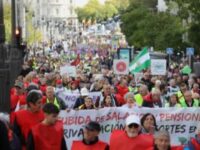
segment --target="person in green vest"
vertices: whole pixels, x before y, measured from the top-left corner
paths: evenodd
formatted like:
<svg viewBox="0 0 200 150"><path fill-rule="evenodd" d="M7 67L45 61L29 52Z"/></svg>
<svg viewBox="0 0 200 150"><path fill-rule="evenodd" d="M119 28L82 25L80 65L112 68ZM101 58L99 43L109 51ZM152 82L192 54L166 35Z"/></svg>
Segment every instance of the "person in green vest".
<svg viewBox="0 0 200 150"><path fill-rule="evenodd" d="M33 59L32 69L33 68L35 71L37 68L37 64L35 59Z"/></svg>
<svg viewBox="0 0 200 150"><path fill-rule="evenodd" d="M168 101L165 105L165 109L166 108L172 107L181 108L181 104L179 102L177 94L173 93L175 94L171 94L169 97L169 103Z"/></svg>
<svg viewBox="0 0 200 150"><path fill-rule="evenodd" d="M182 107L199 107L199 101L195 99L192 98L192 92L188 90L184 92L184 98L185 100L180 102Z"/></svg>
<svg viewBox="0 0 200 150"><path fill-rule="evenodd" d="M137 94L136 93L134 97L136 102L138 106L142 106L143 102L143 97L144 97L149 93L148 88L146 85L141 85L139 88L138 92L139 91Z"/></svg>
<svg viewBox="0 0 200 150"><path fill-rule="evenodd" d="M180 91L177 92L177 95L180 103L184 103L185 99L184 96L184 92L188 90L188 88L186 84L184 83L183 82L180 86Z"/></svg>
<svg viewBox="0 0 200 150"><path fill-rule="evenodd" d="M130 83L128 87L129 92L133 92L135 95L138 91L138 87L136 87L136 84L134 80L130 81Z"/></svg>
<svg viewBox="0 0 200 150"><path fill-rule="evenodd" d="M56 107L57 105L58 109L66 109L67 107L63 100L62 100L55 96L55 94L54 87L52 86L48 86L46 89L46 101L44 102L49 103L53 103Z"/></svg>

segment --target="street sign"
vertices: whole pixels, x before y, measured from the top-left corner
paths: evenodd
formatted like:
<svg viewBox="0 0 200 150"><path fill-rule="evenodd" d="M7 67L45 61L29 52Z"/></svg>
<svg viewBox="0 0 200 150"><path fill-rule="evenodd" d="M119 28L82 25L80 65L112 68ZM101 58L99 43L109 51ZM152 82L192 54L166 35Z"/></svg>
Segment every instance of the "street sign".
<svg viewBox="0 0 200 150"><path fill-rule="evenodd" d="M121 59L128 60L130 63L131 59L131 48L119 48L117 52L118 56L118 59Z"/></svg>
<svg viewBox="0 0 200 150"><path fill-rule="evenodd" d="M168 55L172 55L174 53L174 49L172 48L166 48L166 52Z"/></svg>
<svg viewBox="0 0 200 150"><path fill-rule="evenodd" d="M191 48L186 48L186 55L189 56L193 56L194 54L194 48L190 47Z"/></svg>

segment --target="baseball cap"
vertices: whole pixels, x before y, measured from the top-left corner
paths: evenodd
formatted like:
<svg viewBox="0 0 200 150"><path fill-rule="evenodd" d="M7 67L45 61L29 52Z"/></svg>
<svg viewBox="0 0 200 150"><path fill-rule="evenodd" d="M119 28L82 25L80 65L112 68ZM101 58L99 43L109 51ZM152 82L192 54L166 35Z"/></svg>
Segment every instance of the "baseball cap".
<svg viewBox="0 0 200 150"><path fill-rule="evenodd" d="M81 96L88 96L89 94L88 89L87 91L87 87L86 89L85 87L81 89Z"/></svg>
<svg viewBox="0 0 200 150"><path fill-rule="evenodd" d="M84 127L89 130L93 131L97 131L100 132L101 130L100 124L98 122L92 121L90 122L86 125Z"/></svg>
<svg viewBox="0 0 200 150"><path fill-rule="evenodd" d="M23 82L21 82L17 81L14 86L17 87L21 88L20 89L24 88L24 86Z"/></svg>
<svg viewBox="0 0 200 150"><path fill-rule="evenodd" d="M134 115L129 115L126 119L125 124L128 126L132 124L136 124L140 125L140 118L138 116Z"/></svg>

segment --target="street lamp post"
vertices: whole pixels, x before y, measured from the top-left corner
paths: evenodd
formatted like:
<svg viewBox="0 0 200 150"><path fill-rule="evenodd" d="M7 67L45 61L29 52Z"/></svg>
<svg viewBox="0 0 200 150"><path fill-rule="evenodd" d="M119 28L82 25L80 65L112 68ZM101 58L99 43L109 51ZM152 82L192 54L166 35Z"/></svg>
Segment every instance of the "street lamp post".
<svg viewBox="0 0 200 150"><path fill-rule="evenodd" d="M9 84L10 86L9 77L9 70L7 65L6 64L5 59L6 55L6 51L4 46L5 38L5 31L3 11L3 0L0 0L0 88L1 86L0 95L0 112L8 112L10 111L10 107L9 101L10 103L9 94Z"/></svg>

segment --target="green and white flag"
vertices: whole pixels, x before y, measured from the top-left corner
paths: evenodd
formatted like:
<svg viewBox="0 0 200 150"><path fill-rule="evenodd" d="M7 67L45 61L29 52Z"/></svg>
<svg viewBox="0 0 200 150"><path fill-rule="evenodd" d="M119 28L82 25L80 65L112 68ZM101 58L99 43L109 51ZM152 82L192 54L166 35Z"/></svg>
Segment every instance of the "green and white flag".
<svg viewBox="0 0 200 150"><path fill-rule="evenodd" d="M129 71L132 73L136 73L140 72L144 69L146 69L150 67L150 56L147 48L145 47L135 58L130 64L129 67Z"/></svg>

